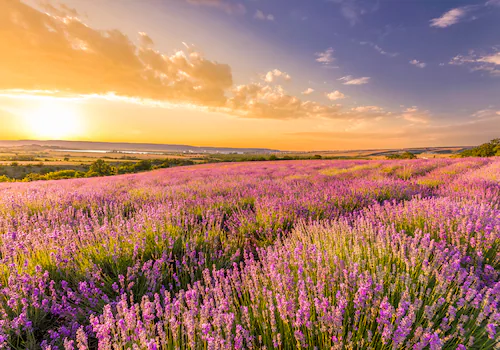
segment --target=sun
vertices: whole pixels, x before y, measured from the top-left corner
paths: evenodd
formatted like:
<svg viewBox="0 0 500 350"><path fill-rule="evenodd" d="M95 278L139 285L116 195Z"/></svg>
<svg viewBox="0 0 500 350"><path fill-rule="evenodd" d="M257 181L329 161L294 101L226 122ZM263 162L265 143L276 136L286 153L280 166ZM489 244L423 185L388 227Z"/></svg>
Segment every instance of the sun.
<svg viewBox="0 0 500 350"><path fill-rule="evenodd" d="M31 110L26 112L24 117L26 126L29 130L29 133L38 139L60 140L74 137L81 134L83 125L81 118L76 108L70 105L59 103L56 101L50 101L42 104Z"/></svg>

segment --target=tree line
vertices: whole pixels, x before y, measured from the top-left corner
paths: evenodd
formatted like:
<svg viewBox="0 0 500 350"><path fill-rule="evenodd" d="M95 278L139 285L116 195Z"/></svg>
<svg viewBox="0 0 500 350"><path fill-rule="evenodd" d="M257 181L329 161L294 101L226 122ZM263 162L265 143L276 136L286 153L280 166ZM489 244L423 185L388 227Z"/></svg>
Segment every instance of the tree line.
<svg viewBox="0 0 500 350"><path fill-rule="evenodd" d="M496 138L487 143L481 145L461 152L460 157L485 157L500 156L500 138Z"/></svg>
<svg viewBox="0 0 500 350"><path fill-rule="evenodd" d="M33 172L26 175L21 179L12 178L6 175L0 175L0 182L27 182L45 180L54 180L78 178L85 178L123 174L135 173L178 166L192 165L196 162L186 159L176 159L152 160L144 160L134 163L130 163L114 164L107 162L103 159L99 159L91 163L87 171L68 169L57 171L53 171L45 173L41 173Z"/></svg>

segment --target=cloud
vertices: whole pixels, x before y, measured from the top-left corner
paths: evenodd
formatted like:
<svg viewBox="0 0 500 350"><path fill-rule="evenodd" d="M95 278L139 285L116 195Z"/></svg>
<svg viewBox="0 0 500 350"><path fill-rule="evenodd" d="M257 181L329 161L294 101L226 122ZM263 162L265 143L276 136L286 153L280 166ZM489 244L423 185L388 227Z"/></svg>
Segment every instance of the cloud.
<svg viewBox="0 0 500 350"><path fill-rule="evenodd" d="M0 67L0 90L10 89L59 91L63 93L86 94L106 94L113 93L119 96L140 98L212 106L222 105L226 102L225 92L234 84L230 65L208 60L199 53L192 49L188 52L178 51L167 54L158 52L152 47L153 41L147 34L141 33L138 47L120 30L95 30L79 20L74 13L60 9L55 15L41 12L17 0L0 2L0 22L4 28L0 49L2 53L2 63Z"/></svg>
<svg viewBox="0 0 500 350"><path fill-rule="evenodd" d="M367 106L360 106L351 108L347 114L349 114L352 120L364 120L371 119L369 120L379 121L386 117L392 116L394 113L386 111L382 107L371 105Z"/></svg>
<svg viewBox="0 0 500 350"><path fill-rule="evenodd" d="M493 76L500 76L500 51L484 54L477 54L473 51L470 51L468 55L457 55L450 60L449 63L451 65L464 66L468 66L472 72L479 71L483 71L487 72Z"/></svg>
<svg viewBox="0 0 500 350"><path fill-rule="evenodd" d="M246 13L246 8L243 4L239 3L234 3L230 1L220 0L185 0L191 4L203 6L207 6L219 9L229 14L242 14Z"/></svg>
<svg viewBox="0 0 500 350"><path fill-rule="evenodd" d="M378 106L358 106L360 107L355 107L351 109L352 111L359 112L382 112L383 110L383 108Z"/></svg>
<svg viewBox="0 0 500 350"><path fill-rule="evenodd" d="M402 118L413 123L422 124L428 124L430 120L430 115L429 111L421 111L415 106L405 109L401 115Z"/></svg>
<svg viewBox="0 0 500 350"><path fill-rule="evenodd" d="M342 93L339 91L333 91L333 92L326 94L327 98L332 101L333 101L346 98L346 96Z"/></svg>
<svg viewBox="0 0 500 350"><path fill-rule="evenodd" d="M308 95L312 94L315 90L311 88L309 88L302 92L303 95Z"/></svg>
<svg viewBox="0 0 500 350"><path fill-rule="evenodd" d="M485 5L488 6L500 6L500 0L491 0L487 1Z"/></svg>
<svg viewBox="0 0 500 350"><path fill-rule="evenodd" d="M378 10L378 2L357 0L328 0L331 2L338 4L340 7L340 11L343 17L348 20L351 26L353 26L361 21L361 16L374 11Z"/></svg>
<svg viewBox="0 0 500 350"><path fill-rule="evenodd" d="M344 119L345 115L341 111L340 106L328 106L315 102L302 100L297 97L287 94L281 86L272 87L271 86L252 83L254 84L241 85L234 88L232 92L233 96L228 99L227 108L236 114L244 117L251 118L281 119L316 118Z"/></svg>
<svg viewBox="0 0 500 350"><path fill-rule="evenodd" d="M191 108L228 114L248 118L290 119L307 118L321 118L347 120L369 118L376 118L375 114L345 109L340 106L304 100L285 91L282 86L272 86L266 82L235 86L233 82L232 70L229 65L208 59L194 47L188 46L183 50L176 50L168 53L159 51L155 46L154 40L146 33L139 33L137 43L119 30L97 30L84 23L75 11L60 6L54 11L42 12L18 0L0 1L0 22L2 26L0 77L0 94L17 94L75 98L97 97L156 106L180 105ZM270 80L274 83L277 78L288 80L290 75L273 69ZM333 51L325 53L320 62L329 63ZM339 92L331 96L346 97Z"/></svg>
<svg viewBox="0 0 500 350"><path fill-rule="evenodd" d="M482 57L477 60L478 62L482 62L489 63L496 65L500 65L500 52L499 52L485 56Z"/></svg>
<svg viewBox="0 0 500 350"><path fill-rule="evenodd" d="M414 65L419 68L424 68L426 67L426 63L418 61L419 60L414 59L408 62L413 65Z"/></svg>
<svg viewBox="0 0 500 350"><path fill-rule="evenodd" d="M69 7L63 3L58 4L58 7L52 5L49 1L50 0L39 0L38 5L47 12L52 14L56 16L63 17L69 16L78 17L78 12L74 9Z"/></svg>
<svg viewBox="0 0 500 350"><path fill-rule="evenodd" d="M0 91L22 91L33 94L38 93L69 96L101 96L151 105L176 104L249 118L291 119L298 118L319 118L342 119L353 117L340 107L302 100L285 92L281 86L270 86L266 84L253 84L234 86L231 66L207 59L193 47L188 47L183 51L174 51L168 54L155 49L153 40L145 33L139 34L139 44L135 44L124 34L117 30L96 30L81 22L75 14L60 8L61 12L48 14L37 10L19 1L11 0L6 2L0 2L0 22L5 30L0 43L2 62L0 66ZM276 77L288 79L290 75L274 69L270 75L274 83Z"/></svg>
<svg viewBox="0 0 500 350"><path fill-rule="evenodd" d="M311 101L305 101L295 96L287 94L281 85L272 87L268 85L252 83L247 85L241 85L234 88L232 92L232 97L228 98L227 110L234 114L244 117L251 118L281 119L283 120L303 118L317 118L337 120L358 120L372 119L376 120L382 116L386 116L391 114L382 110L378 111L372 110L363 111L347 109L343 109L341 105L326 105ZM345 98L346 96L338 91L334 91L326 96L334 100Z"/></svg>
<svg viewBox="0 0 500 350"><path fill-rule="evenodd" d="M334 49L331 47L329 48L323 52L319 52L315 53L316 59L316 61L324 65L329 65L335 61L335 58L333 57Z"/></svg>
<svg viewBox="0 0 500 350"><path fill-rule="evenodd" d="M359 45L366 45L371 47L381 54L390 57L395 57L399 55L399 53L394 53L388 52L384 50L379 46L371 42L368 42L364 41L359 43L361 44Z"/></svg>
<svg viewBox="0 0 500 350"><path fill-rule="evenodd" d="M496 111L490 108L487 109L479 110L472 115L473 118L483 119L490 118L498 118L499 115L500 117L500 111Z"/></svg>
<svg viewBox="0 0 500 350"><path fill-rule="evenodd" d="M343 2L343 4L341 7L341 12L343 16L347 19L352 26L353 26L360 21L360 14L354 4L355 3L350 1L348 2Z"/></svg>
<svg viewBox="0 0 500 350"><path fill-rule="evenodd" d="M275 19L274 15L270 14L264 14L261 10L257 10L254 16L255 19L266 21L274 21Z"/></svg>
<svg viewBox="0 0 500 350"><path fill-rule="evenodd" d="M145 47L149 48L154 46L154 41L149 37L147 33L141 32L139 32L139 40L141 47Z"/></svg>
<svg viewBox="0 0 500 350"><path fill-rule="evenodd" d="M450 10L445 13L440 17L431 20L430 22L430 26L433 27L443 28L448 27L459 22L460 20L464 18L467 12L467 8L465 7L461 7L459 8L455 8Z"/></svg>
<svg viewBox="0 0 500 350"><path fill-rule="evenodd" d="M287 81L291 80L291 76L288 74L277 69L275 69L273 70L268 72L263 78L264 81L269 83L274 82L277 78L281 78Z"/></svg>
<svg viewBox="0 0 500 350"><path fill-rule="evenodd" d="M369 77L353 78L353 77L349 75L339 78L338 80L343 82L344 85L363 85L369 83L369 82L371 78Z"/></svg>

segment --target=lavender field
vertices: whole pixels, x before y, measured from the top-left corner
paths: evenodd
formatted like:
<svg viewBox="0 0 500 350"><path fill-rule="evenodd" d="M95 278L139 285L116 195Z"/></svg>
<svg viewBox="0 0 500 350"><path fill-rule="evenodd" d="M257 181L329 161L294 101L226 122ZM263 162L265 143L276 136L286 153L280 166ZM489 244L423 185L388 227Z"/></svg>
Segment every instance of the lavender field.
<svg viewBox="0 0 500 350"><path fill-rule="evenodd" d="M140 174L100 178L0 184L0 347L11 349L417 349L494 349L500 347L500 160L471 158L404 161L293 161L207 165L174 168Z"/></svg>

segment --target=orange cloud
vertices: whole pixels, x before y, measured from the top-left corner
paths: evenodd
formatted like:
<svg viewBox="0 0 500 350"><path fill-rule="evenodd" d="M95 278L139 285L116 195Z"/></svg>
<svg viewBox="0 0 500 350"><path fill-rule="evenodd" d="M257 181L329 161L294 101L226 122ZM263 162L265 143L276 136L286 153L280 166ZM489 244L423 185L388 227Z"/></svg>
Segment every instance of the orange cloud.
<svg viewBox="0 0 500 350"><path fill-rule="evenodd" d="M430 120L430 115L429 111L420 111L416 106L412 106L414 107L408 108L402 112L401 116L402 118L412 123L428 124Z"/></svg>
<svg viewBox="0 0 500 350"><path fill-rule="evenodd" d="M139 33L137 45L119 30L96 30L85 24L75 10L63 6L55 7L47 3L43 5L44 13L17 0L9 0L0 2L0 84L0 91L32 91L57 92L62 95L98 95L171 104L184 104L250 118L289 119L320 117L334 119L373 118L373 113L362 114L350 110L344 111L337 105L326 105L315 102L302 100L285 92L282 87L257 84L234 86L231 66L209 60L192 48L167 54L157 51L153 40L145 33ZM224 8L233 4L222 0L188 0L193 3ZM273 82L277 76L289 81L290 75L275 69L267 80Z"/></svg>
<svg viewBox="0 0 500 350"><path fill-rule="evenodd" d="M145 34L141 32L141 46L137 47L128 37L118 30L99 31L88 26L75 17L75 12L62 8L55 11L46 7L50 14L41 12L17 0L0 2L0 22L3 28L0 32L0 71L2 78L0 82L0 89L47 90L54 90L84 94L103 94L111 92L124 96L199 103L213 105L225 103L224 90L232 86L232 73L228 65L207 60L195 51L187 55L177 52L170 56L162 55L152 49L153 41Z"/></svg>

